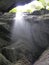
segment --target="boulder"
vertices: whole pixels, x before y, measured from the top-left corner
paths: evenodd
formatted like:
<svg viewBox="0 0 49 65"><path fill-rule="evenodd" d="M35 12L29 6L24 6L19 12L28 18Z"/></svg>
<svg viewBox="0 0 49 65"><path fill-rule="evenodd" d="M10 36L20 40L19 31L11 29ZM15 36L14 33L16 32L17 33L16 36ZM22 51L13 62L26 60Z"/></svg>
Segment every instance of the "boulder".
<svg viewBox="0 0 49 65"><path fill-rule="evenodd" d="M33 65L49 65L49 48L45 50L39 58Z"/></svg>

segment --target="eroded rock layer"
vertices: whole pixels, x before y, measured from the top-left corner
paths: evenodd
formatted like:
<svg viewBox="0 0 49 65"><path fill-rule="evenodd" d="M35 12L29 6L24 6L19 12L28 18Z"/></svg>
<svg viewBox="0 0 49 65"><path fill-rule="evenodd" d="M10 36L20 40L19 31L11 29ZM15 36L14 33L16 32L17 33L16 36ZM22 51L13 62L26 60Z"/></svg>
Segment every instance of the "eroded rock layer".
<svg viewBox="0 0 49 65"><path fill-rule="evenodd" d="M16 16L17 13L6 13L1 16L0 17L0 40L1 38L0 45L0 51L6 58L7 59L12 63L13 63L17 64L15 63L19 64L16 62L22 61L23 63L22 58L26 57L24 58L27 59L27 64L28 62L32 64L39 58L39 57L43 52L49 45L49 14L45 13L41 14L37 16L37 14L35 15L26 13L22 13L22 15L20 15L18 19ZM24 61L26 62L25 59ZM6 42L3 42L4 41Z"/></svg>

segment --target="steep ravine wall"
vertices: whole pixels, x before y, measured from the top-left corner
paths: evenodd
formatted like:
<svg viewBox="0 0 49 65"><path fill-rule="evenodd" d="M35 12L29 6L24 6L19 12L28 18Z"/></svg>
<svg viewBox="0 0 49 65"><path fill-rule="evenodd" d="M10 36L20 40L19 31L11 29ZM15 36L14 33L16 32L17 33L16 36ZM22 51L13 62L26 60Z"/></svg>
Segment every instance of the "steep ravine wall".
<svg viewBox="0 0 49 65"><path fill-rule="evenodd" d="M7 60L8 58L8 62L18 65L21 65L19 64L24 65L25 65L26 62L26 65L29 64L27 65L32 64L39 58L39 57L44 51L45 50L49 47L49 14L41 12L41 14L37 16L37 15L30 14L26 14L22 13L24 14L23 19L24 20L19 20L18 23L16 19L16 21L14 19L16 13L6 13L1 16L0 17L0 22L4 23L2 22L6 23L3 25L2 23L0 26L0 35L1 33L0 37L1 41L0 42L0 51L1 49L0 55L2 53L5 57ZM13 22L17 22L15 28L13 30L14 24L15 23ZM1 63L0 64L2 65L2 61L3 63L3 64L5 63L1 60ZM2 39L4 41L5 39L5 42L2 42ZM1 55L1 59L2 59L2 57ZM3 58L4 60L4 56ZM20 22L22 23L19 23Z"/></svg>

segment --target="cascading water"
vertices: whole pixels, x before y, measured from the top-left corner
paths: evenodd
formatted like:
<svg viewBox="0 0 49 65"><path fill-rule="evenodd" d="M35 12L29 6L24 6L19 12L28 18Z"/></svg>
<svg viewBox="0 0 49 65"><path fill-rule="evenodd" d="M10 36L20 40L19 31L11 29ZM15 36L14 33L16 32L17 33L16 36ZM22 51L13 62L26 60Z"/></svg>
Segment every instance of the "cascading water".
<svg viewBox="0 0 49 65"><path fill-rule="evenodd" d="M30 23L26 20L25 19L26 14L22 13L19 12L18 14L17 12L13 22L12 35L12 39L14 40L23 39L23 38L27 40L31 40L31 27Z"/></svg>

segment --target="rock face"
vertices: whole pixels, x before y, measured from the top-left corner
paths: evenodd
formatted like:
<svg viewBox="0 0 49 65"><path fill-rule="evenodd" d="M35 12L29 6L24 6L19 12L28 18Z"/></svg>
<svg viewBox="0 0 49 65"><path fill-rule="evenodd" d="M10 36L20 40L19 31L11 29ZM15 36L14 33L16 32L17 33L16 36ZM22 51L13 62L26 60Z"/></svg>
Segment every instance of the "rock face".
<svg viewBox="0 0 49 65"><path fill-rule="evenodd" d="M14 65L8 60L7 60L0 52L0 65Z"/></svg>
<svg viewBox="0 0 49 65"><path fill-rule="evenodd" d="M44 51L44 52L34 64L35 65L49 65L49 47L48 49Z"/></svg>
<svg viewBox="0 0 49 65"><path fill-rule="evenodd" d="M21 15L20 14L18 19L15 15L17 15L17 13L6 13L1 16L0 17L0 22L4 23L4 26L2 23L0 26L0 37L1 39L6 41L7 42L9 43L7 44L6 44L1 41L1 43L4 43L2 44L1 45L0 50L1 48L1 53L10 61L13 63L16 63L19 64L16 62L20 60L21 62L20 58L21 60L23 56L24 57L31 63L34 63L39 57L42 53L49 45L49 14L37 15L39 16L35 15L34 15L23 13ZM24 61L26 62L25 59Z"/></svg>
<svg viewBox="0 0 49 65"><path fill-rule="evenodd" d="M23 58L18 60L16 64L15 62L15 65L31 65L31 64L24 56Z"/></svg>
<svg viewBox="0 0 49 65"><path fill-rule="evenodd" d="M32 15L42 15L46 13L47 14L49 14L49 10L43 9L39 10L38 12L38 10L33 12Z"/></svg>
<svg viewBox="0 0 49 65"><path fill-rule="evenodd" d="M31 48L28 47L30 46L26 44L29 44L29 42L21 40L19 40L19 41L13 44L3 48L2 52L7 59L14 63L18 62L17 61L25 56L29 61L32 61L32 55Z"/></svg>

